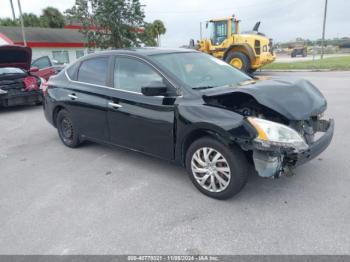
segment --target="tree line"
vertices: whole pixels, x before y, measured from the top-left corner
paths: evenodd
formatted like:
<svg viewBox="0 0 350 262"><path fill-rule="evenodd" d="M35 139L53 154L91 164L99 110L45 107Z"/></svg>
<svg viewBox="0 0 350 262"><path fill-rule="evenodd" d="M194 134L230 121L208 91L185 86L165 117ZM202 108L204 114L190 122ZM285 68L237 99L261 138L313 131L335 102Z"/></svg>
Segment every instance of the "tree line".
<svg viewBox="0 0 350 262"><path fill-rule="evenodd" d="M65 19L63 14L57 9L53 7L48 7L42 10L42 15L38 16L32 13L23 13L22 18L23 18L24 26L27 27L41 27L56 28L60 28L64 27L65 23ZM10 18L0 18L0 25L3 26L19 26L20 24L20 19L18 18L14 20Z"/></svg>
<svg viewBox="0 0 350 262"><path fill-rule="evenodd" d="M321 46L322 44L322 39L313 40L301 38L302 37L298 37L295 41L285 42L276 43L276 46L278 46L282 48L286 48L294 44L299 43L308 46ZM350 37L344 37L340 38L325 39L325 41L324 42L326 46L341 46L345 44L349 45L350 43Z"/></svg>
<svg viewBox="0 0 350 262"><path fill-rule="evenodd" d="M143 7L139 0L76 0L74 5L62 14L57 8L52 7L48 7L42 10L42 14L38 16L32 13L23 13L22 18L25 27L34 27L63 28L69 20L72 24L77 23L81 26L80 32L86 37L87 46L92 44L96 47L104 49L112 47L113 48L148 46L160 46L160 36L166 33L166 29L162 20L156 20L152 22L146 22ZM0 18L0 26L20 26L20 19L13 20L9 18Z"/></svg>

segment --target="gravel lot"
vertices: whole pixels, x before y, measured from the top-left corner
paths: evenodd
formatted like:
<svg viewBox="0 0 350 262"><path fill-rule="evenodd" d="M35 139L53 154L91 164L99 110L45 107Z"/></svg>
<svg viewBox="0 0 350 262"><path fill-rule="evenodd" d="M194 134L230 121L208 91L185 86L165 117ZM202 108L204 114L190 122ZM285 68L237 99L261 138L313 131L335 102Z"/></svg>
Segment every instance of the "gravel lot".
<svg viewBox="0 0 350 262"><path fill-rule="evenodd" d="M41 107L22 107L0 110L0 254L7 254L204 254L350 254L350 189L349 162L350 138L349 134L350 112L350 72L317 73L263 73L282 77L291 76L307 78L321 89L329 103L327 115L336 119L336 131L334 139L328 150L318 158L297 169L295 177L272 180L251 176L245 189L236 198L226 201L217 201L204 196L195 189L183 169L172 164L137 153L90 143L74 150L63 146L59 140L56 130L45 121Z"/></svg>

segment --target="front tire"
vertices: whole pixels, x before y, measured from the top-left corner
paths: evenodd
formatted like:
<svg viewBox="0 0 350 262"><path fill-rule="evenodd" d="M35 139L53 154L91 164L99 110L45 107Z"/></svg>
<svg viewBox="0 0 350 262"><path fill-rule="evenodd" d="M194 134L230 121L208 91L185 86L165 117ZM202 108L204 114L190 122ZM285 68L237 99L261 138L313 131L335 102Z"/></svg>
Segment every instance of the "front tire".
<svg viewBox="0 0 350 262"><path fill-rule="evenodd" d="M73 122L69 112L63 109L57 114L56 123L59 136L63 144L67 146L67 147L74 148L78 147L81 143L77 129Z"/></svg>
<svg viewBox="0 0 350 262"><path fill-rule="evenodd" d="M250 61L248 57L244 54L240 52L230 52L225 59L225 61L234 67L246 73L248 73L250 69Z"/></svg>
<svg viewBox="0 0 350 262"><path fill-rule="evenodd" d="M224 145L218 141L210 137L204 137L194 142L187 151L186 156L186 168L192 182L200 192L210 197L222 200L230 198L240 192L247 182L248 174L248 163L241 149L234 145L230 147Z"/></svg>

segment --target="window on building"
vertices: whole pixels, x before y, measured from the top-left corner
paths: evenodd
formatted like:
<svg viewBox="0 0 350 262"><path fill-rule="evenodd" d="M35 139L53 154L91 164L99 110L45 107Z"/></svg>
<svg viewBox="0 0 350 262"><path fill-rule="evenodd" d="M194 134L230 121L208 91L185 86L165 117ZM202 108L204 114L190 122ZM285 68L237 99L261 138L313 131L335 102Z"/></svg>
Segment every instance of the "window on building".
<svg viewBox="0 0 350 262"><path fill-rule="evenodd" d="M69 59L69 55L67 50L62 50L64 51L52 51L53 59L57 61L60 64L68 64L70 62Z"/></svg>
<svg viewBox="0 0 350 262"><path fill-rule="evenodd" d="M76 59L80 59L79 58L84 56L84 50L76 50Z"/></svg>
<svg viewBox="0 0 350 262"><path fill-rule="evenodd" d="M78 81L97 85L106 85L107 76L108 68L108 57L99 57L97 58L93 58L82 62L79 69L78 74Z"/></svg>

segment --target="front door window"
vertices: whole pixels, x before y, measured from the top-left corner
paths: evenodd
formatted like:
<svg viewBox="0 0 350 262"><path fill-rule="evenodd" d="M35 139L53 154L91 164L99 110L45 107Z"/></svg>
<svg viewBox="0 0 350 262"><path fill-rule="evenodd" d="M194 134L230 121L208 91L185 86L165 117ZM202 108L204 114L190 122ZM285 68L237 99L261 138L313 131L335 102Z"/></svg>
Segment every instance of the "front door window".
<svg viewBox="0 0 350 262"><path fill-rule="evenodd" d="M133 59L122 57L117 57L114 73L114 87L119 89L132 92L141 93L142 87L153 82L162 82L163 78L150 66L140 61Z"/></svg>

